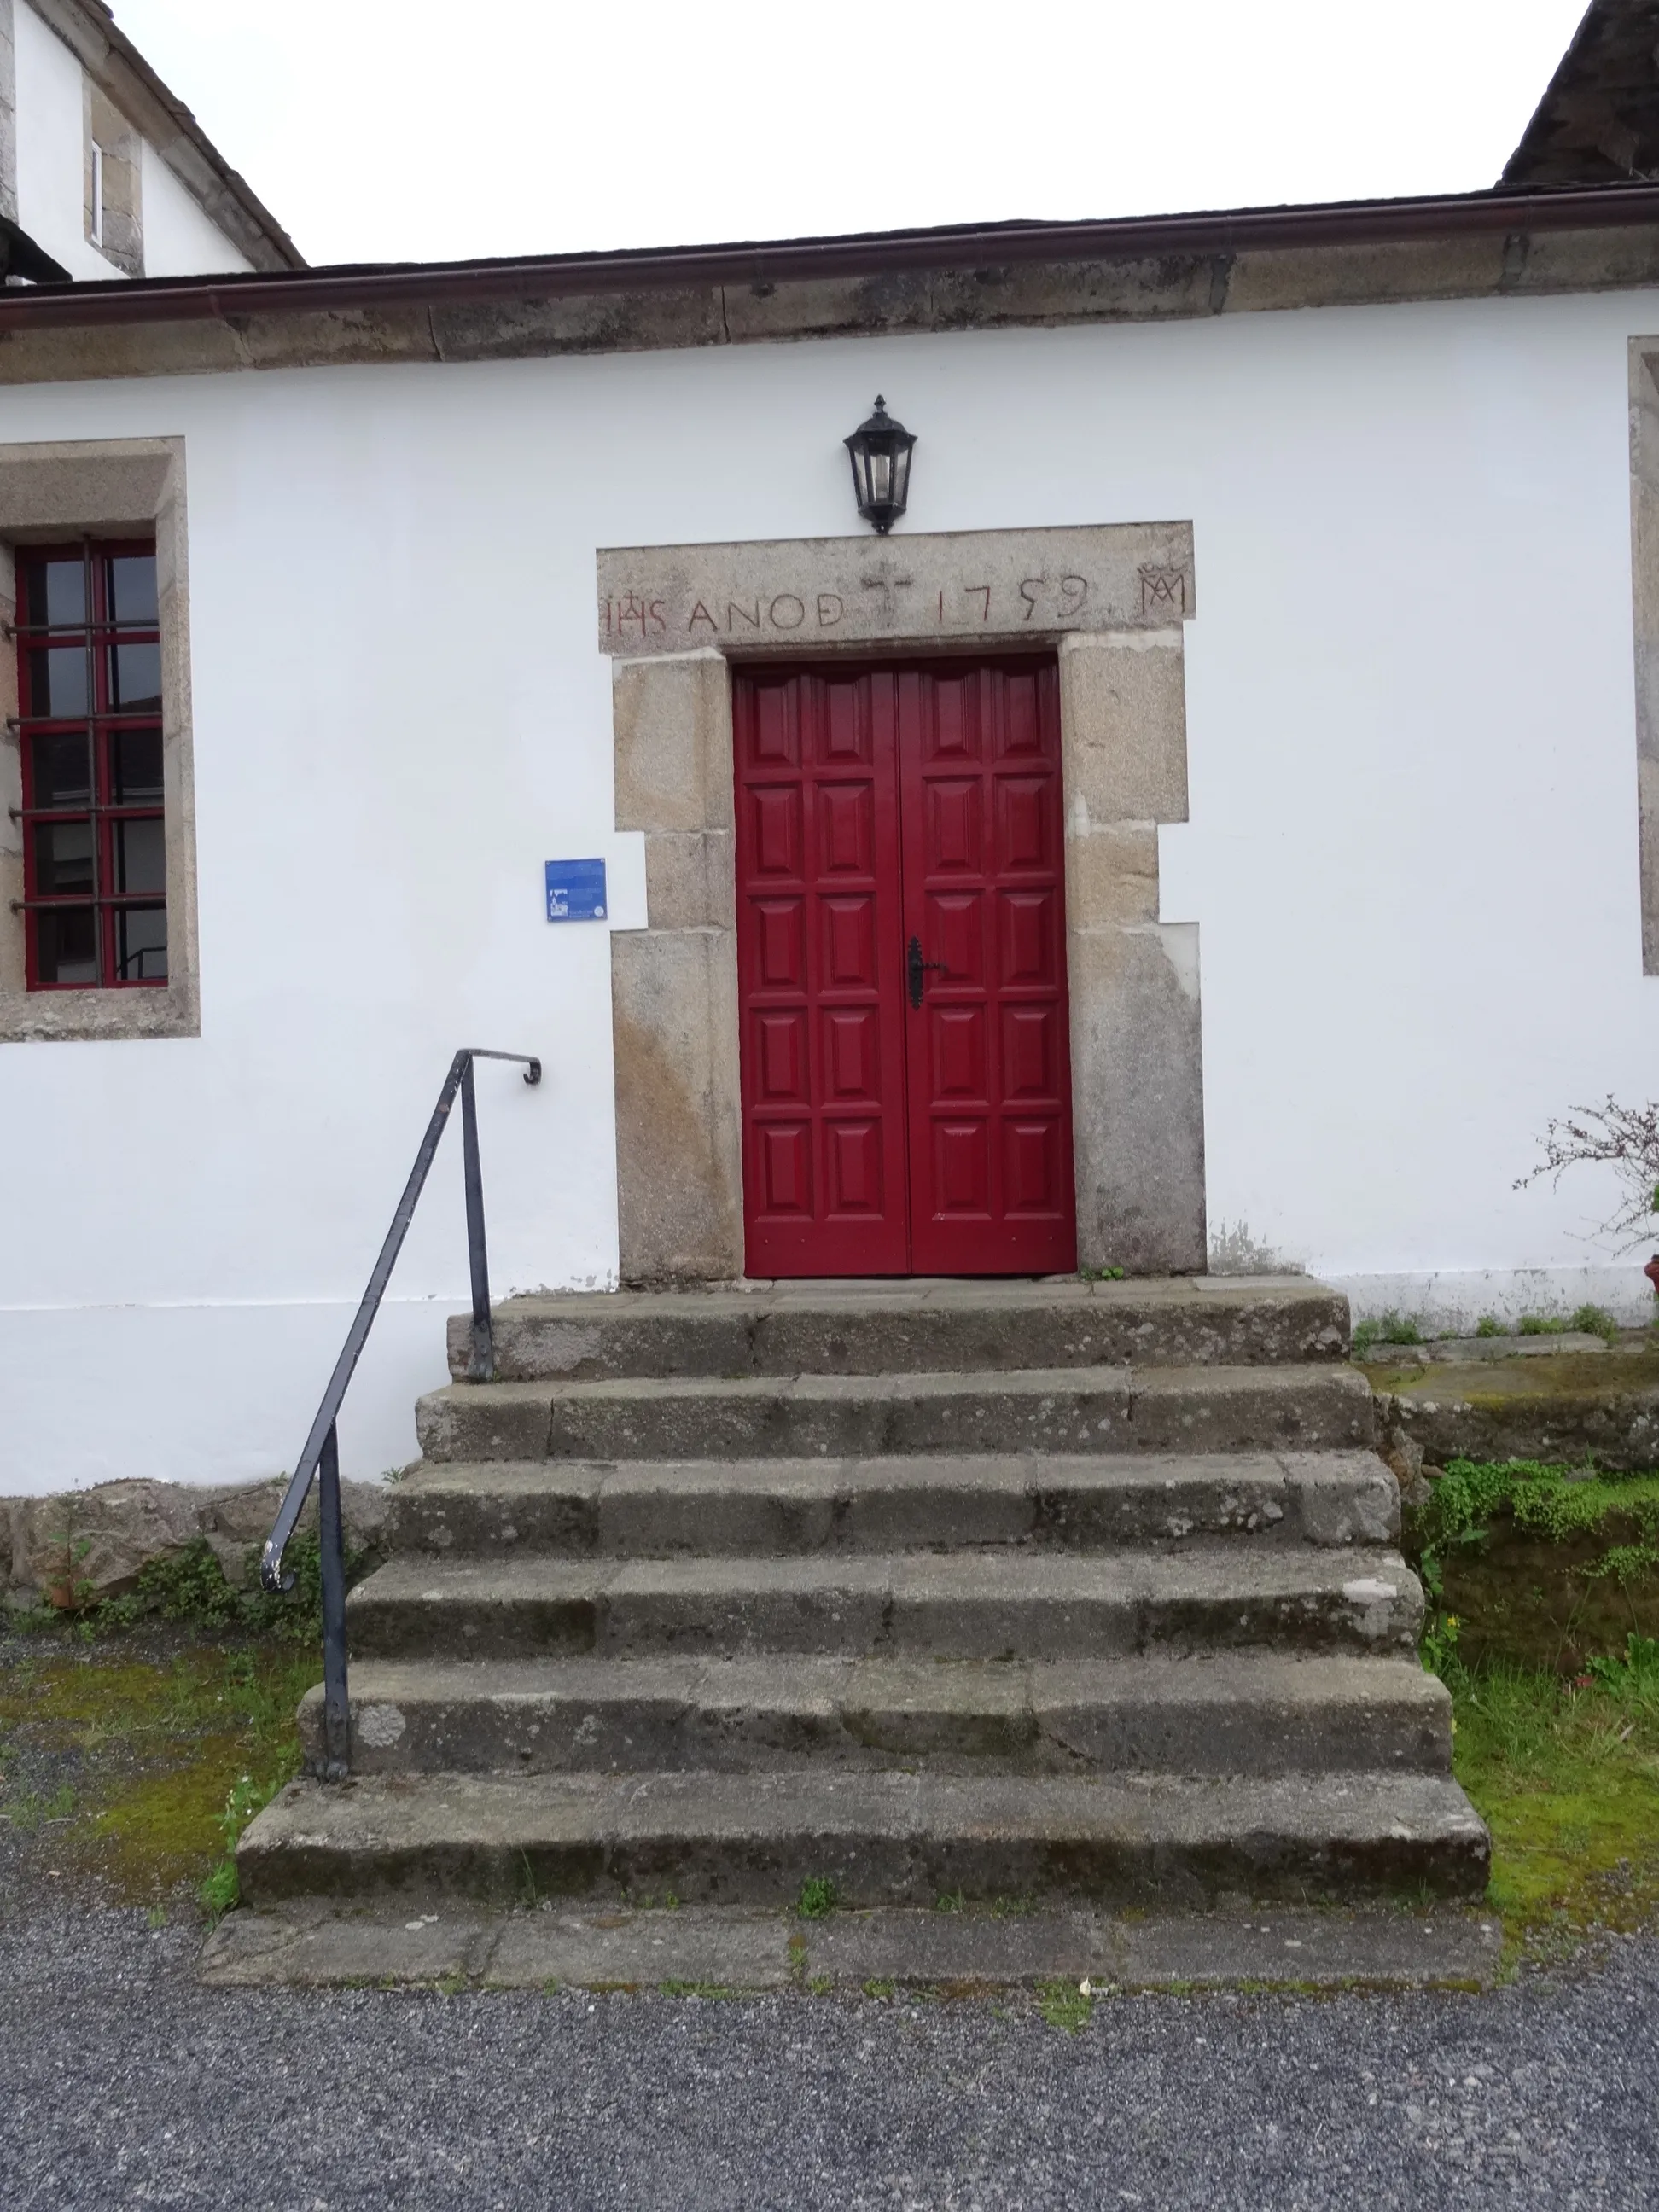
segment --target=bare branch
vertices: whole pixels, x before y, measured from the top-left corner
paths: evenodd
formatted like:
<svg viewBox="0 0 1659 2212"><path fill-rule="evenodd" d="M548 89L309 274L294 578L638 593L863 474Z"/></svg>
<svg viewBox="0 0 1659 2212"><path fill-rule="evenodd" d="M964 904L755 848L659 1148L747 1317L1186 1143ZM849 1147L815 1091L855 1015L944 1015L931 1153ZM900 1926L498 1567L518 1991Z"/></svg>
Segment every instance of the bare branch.
<svg viewBox="0 0 1659 2212"><path fill-rule="evenodd" d="M1566 1116L1551 1120L1541 1142L1544 1158L1536 1167L1512 1187L1522 1189L1547 1176L1555 1186L1567 1168L1581 1164L1612 1165L1622 1193L1622 1202L1596 1233L1616 1238L1621 1253L1659 1238L1659 1101L1638 1107L1622 1106L1609 1094L1601 1106L1571 1108Z"/></svg>

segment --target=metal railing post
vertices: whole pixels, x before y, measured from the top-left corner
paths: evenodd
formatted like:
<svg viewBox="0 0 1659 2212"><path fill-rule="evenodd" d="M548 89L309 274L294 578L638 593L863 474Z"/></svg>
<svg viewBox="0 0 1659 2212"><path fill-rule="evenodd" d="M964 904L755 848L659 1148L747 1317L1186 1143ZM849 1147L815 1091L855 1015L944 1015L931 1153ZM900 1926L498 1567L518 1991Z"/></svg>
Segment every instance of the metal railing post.
<svg viewBox="0 0 1659 2212"><path fill-rule="evenodd" d="M484 1211L477 1130L473 1062L469 1054L461 1079L465 1193L472 1305L471 1351L467 1378L473 1382L487 1382L494 1377L493 1333L490 1311Z"/></svg>
<svg viewBox="0 0 1659 2212"><path fill-rule="evenodd" d="M320 1576L322 1587L325 1676L325 1778L342 1782L349 1773L350 1753L345 1612L345 1580L337 1423L340 1407L378 1312L458 1093L463 1101L464 1168L473 1320L468 1376L477 1382L493 1379L494 1358L473 1069L477 1057L520 1065L526 1085L539 1085L543 1071L539 1057L466 1047L454 1055L392 1219L264 1546L259 1571L262 1588L273 1595L292 1589L295 1576L283 1568L283 1553L301 1516L313 1479L319 1482Z"/></svg>
<svg viewBox="0 0 1659 2212"><path fill-rule="evenodd" d="M325 1778L331 1781L343 1781L349 1772L349 1711L348 1692L343 1544L337 1427L331 1423L319 1461L319 1542L324 1638L325 1756Z"/></svg>

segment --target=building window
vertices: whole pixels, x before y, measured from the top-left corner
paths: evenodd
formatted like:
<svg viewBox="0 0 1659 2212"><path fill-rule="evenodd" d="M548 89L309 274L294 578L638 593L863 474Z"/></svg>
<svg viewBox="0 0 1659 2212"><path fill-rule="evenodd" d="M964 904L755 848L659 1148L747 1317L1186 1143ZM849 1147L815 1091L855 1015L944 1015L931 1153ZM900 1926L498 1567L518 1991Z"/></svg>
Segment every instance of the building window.
<svg viewBox="0 0 1659 2212"><path fill-rule="evenodd" d="M29 991L154 987L168 981L161 659L155 549L153 540L21 548L16 556L26 970Z"/></svg>
<svg viewBox="0 0 1659 2212"><path fill-rule="evenodd" d="M88 235L91 243L101 249L104 240L104 154L102 147L94 141L90 145L91 175Z"/></svg>

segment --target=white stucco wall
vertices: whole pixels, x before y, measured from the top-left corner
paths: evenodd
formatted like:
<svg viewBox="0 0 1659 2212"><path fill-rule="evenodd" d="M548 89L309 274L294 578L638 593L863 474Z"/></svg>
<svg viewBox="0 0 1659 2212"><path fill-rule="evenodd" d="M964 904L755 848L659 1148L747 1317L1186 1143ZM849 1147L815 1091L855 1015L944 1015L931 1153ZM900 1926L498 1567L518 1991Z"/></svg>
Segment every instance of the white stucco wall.
<svg viewBox="0 0 1659 2212"><path fill-rule="evenodd" d="M154 148L145 140L141 149L145 274L150 277L247 270L253 264L214 224Z"/></svg>
<svg viewBox="0 0 1659 2212"><path fill-rule="evenodd" d="M110 279L123 274L85 238L85 130L82 71L78 59L22 0L15 8L18 220L24 231L78 280Z"/></svg>
<svg viewBox="0 0 1659 2212"><path fill-rule="evenodd" d="M224 1479L291 1465L452 1050L464 1041L543 1054L542 1089L487 1068L478 1079L496 1288L608 1282L617 1262L607 950L604 928L541 918L543 860L602 849L612 820L609 673L592 635L595 546L843 533L855 527L840 440L879 390L919 436L909 523L929 531L1190 517L1200 613L1188 627L1191 825L1165 832L1165 917L1200 925L1211 1224L1363 1289L1367 1304L1422 1304L1425 1282L1483 1270L1482 1304L1579 1294L1604 1194L1591 1183L1513 1192L1550 1115L1607 1091L1645 1099L1659 1060L1659 986L1640 975L1629 556L1626 337L1659 327L1659 295L1232 317L1173 325L921 337L472 367L339 369L7 392L0 404L6 440L182 433L187 453L203 1018L198 1042L1 1045L0 1492L137 1473ZM441 1312L465 1302L458 1148L451 1137L393 1287L401 1299L351 1401L347 1469L369 1474L413 1454L412 1395L442 1376ZM1593 1285L1647 1298L1632 1261Z"/></svg>

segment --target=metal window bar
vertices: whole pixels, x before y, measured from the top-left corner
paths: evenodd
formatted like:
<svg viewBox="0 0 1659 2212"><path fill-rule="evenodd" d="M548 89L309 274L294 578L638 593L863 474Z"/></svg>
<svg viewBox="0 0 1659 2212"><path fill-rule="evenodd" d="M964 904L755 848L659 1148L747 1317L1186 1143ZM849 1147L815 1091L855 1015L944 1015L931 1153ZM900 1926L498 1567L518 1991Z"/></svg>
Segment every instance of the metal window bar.
<svg viewBox="0 0 1659 2212"><path fill-rule="evenodd" d="M9 817L22 827L27 848L28 827L38 822L87 820L90 826L90 893L9 900L14 914L87 909L94 915L94 984L33 985L40 989L98 988L167 981L167 954L161 952L162 973L152 978L143 972L151 947L122 959L114 953L115 939L105 926L109 915L149 907L165 911L165 902L109 892L103 884L104 823L112 819L165 819L165 810L148 804L112 804L105 797L103 732L133 726L160 726L155 707L111 710L99 673L99 656L122 642L160 642L159 622L124 621L112 612L96 567L106 544L84 536L79 542L82 572L82 617L61 623L16 622L5 626L8 638L21 644L55 638L84 644L86 713L76 716L21 712L4 717L4 726L25 747L30 735L56 729L84 731L88 749L88 793L86 805L8 807ZM20 564L18 605L25 605ZM136 956L139 971L136 978L128 972ZM35 956L31 945L31 974Z"/></svg>
<svg viewBox="0 0 1659 2212"><path fill-rule="evenodd" d="M483 1201L477 1134L473 1063L482 1058L521 1065L528 1086L540 1083L543 1067L538 1057L479 1048L462 1048L453 1060L390 1226L264 1549L260 1571L263 1587L273 1595L293 1589L294 1576L283 1572L283 1556L314 1477L318 1479L325 1679L325 1779L343 1781L350 1771L344 1588L337 1428L338 1412L373 1325L458 1094L462 1103L464 1174L472 1310L468 1380L486 1382L495 1374Z"/></svg>

